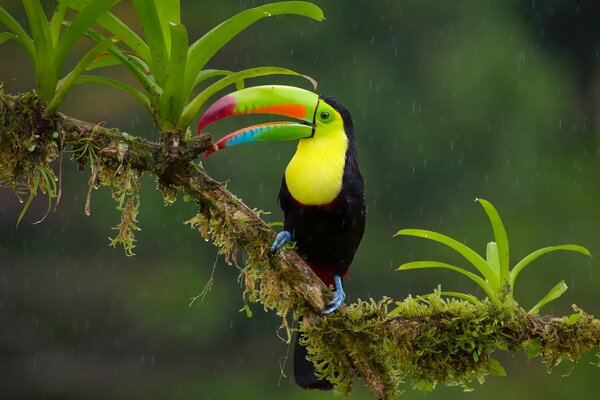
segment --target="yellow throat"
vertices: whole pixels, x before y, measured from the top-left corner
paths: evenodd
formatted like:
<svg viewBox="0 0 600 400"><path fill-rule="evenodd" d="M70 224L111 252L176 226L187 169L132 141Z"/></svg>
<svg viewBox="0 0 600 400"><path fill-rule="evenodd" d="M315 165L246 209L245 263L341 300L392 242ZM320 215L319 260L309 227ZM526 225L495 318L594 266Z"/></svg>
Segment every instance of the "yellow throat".
<svg viewBox="0 0 600 400"><path fill-rule="evenodd" d="M300 140L296 152L287 167L285 173L285 178L288 189L295 200L306 205L324 205L333 201L341 192L348 139L341 124L334 126L326 132L318 132L314 137Z"/></svg>

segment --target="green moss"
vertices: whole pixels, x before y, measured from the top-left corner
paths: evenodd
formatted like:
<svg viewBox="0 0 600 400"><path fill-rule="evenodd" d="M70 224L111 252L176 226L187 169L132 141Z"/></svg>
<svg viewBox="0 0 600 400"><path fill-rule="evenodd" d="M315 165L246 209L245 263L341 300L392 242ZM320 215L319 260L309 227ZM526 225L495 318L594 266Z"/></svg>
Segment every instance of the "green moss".
<svg viewBox="0 0 600 400"><path fill-rule="evenodd" d="M135 247L135 239L134 232L140 230L137 224L137 216L140 203L139 191L141 187L141 174L130 167L125 167L124 171L117 175L109 175L100 179L100 182L111 187L113 199L117 202L117 208L121 213L121 218L120 223L112 228L119 232L114 238L110 238L110 245L114 247L118 245L122 245L126 255L129 256L134 256L133 250Z"/></svg>
<svg viewBox="0 0 600 400"><path fill-rule="evenodd" d="M295 295L285 277L269 263L270 252L269 248L260 244L269 242L267 236L271 230L256 226L254 221L247 218L242 212L232 213L220 212L214 207L199 213L185 223L198 230L205 240L210 240L217 246L219 254L223 255L227 263L239 269L240 273L239 279L244 288L243 293L244 301L263 304L264 310L275 310L277 315L281 317L281 328L286 332L284 340L289 341L292 333L287 318L289 313L298 309L304 302ZM236 248L244 248L243 257L243 263L240 265ZM257 240L241 243L242 237L253 237ZM258 236L250 236L247 232L258 232ZM254 210L257 216L261 213Z"/></svg>
<svg viewBox="0 0 600 400"><path fill-rule="evenodd" d="M492 356L496 350L518 351L536 346L536 352L530 356L540 356L550 370L564 360L576 362L584 352L599 348L597 342L600 332L600 324L592 317L576 309L581 316L570 326L567 322L568 317L558 319L533 317L520 308L509 312L500 311L488 300L474 304L468 301L444 298L437 292L427 299L410 297L396 304L396 308L390 312L391 299L360 301L351 305L342 313L337 313L320 320L306 320L300 325L311 359L315 362L319 375L345 387L351 382L353 375L352 364L365 357L370 369L375 371L381 376L390 395L397 396L405 382L422 391L432 391L437 385L458 386L471 391L475 382L483 383L487 375L506 375L504 369ZM346 348L359 358L349 361Z"/></svg>
<svg viewBox="0 0 600 400"><path fill-rule="evenodd" d="M22 95L18 97L3 95L0 101L0 185L12 189L22 203L25 195L27 199L18 220L20 221L32 200L37 194L39 190L48 196L48 210L50 210L52 200L57 196L56 175L49 164L58 157L58 146L53 137L47 132L55 132L54 127L48 125L47 121L42 118L43 105L34 95Z"/></svg>
<svg viewBox="0 0 600 400"><path fill-rule="evenodd" d="M114 228L119 231L115 238L111 240L111 245L122 244L127 255L132 255L135 245L134 231L138 230L136 218L139 206L140 173L123 161L128 149L127 139L115 133L113 141L107 139L107 135L99 135L97 128L79 135L74 139L67 140L65 134L61 133L60 122L55 126L57 119L43 117L44 104L32 94L22 94L18 96L3 95L0 99L0 185L11 188L22 202L27 197L19 222L33 197L40 191L48 196L48 210L50 210L52 199L56 198L59 189L56 183L57 179L52 164L58 157L60 148L71 155L81 170L90 165L90 189L85 207L87 215L91 212L91 196L92 190L102 185L109 186L117 203L117 207L121 213L121 222Z"/></svg>
<svg viewBox="0 0 600 400"><path fill-rule="evenodd" d="M157 189L162 193L163 197L163 201L165 206L173 205L177 199L177 192L178 194L177 188L160 180L160 178L157 178Z"/></svg>

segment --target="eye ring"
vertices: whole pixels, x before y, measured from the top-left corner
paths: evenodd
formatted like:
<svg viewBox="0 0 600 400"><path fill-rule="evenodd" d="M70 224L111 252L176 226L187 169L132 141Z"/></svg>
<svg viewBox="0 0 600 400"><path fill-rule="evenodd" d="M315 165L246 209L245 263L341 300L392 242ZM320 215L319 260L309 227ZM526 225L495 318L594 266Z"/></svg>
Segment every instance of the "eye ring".
<svg viewBox="0 0 600 400"><path fill-rule="evenodd" d="M329 119L330 115L330 113L325 111L324 111L320 113L320 117L322 120L326 120Z"/></svg>

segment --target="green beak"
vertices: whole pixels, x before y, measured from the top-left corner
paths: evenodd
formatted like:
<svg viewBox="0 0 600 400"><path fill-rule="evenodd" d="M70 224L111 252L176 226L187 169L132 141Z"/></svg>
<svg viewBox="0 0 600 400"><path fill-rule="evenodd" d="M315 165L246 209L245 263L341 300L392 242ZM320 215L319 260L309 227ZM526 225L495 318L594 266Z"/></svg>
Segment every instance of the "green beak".
<svg viewBox="0 0 600 400"><path fill-rule="evenodd" d="M274 86L270 85L244 89L222 97L210 106L202 117L198 127L198 134L200 134L205 126L211 123L234 115L253 114L270 114L281 115L297 119L300 122L278 122L255 125L238 130L224 137L215 143L213 148L204 153L206 157L215 151L240 144L261 141L285 141L312 137L314 133L316 112L320 96L307 90L288 86Z"/></svg>

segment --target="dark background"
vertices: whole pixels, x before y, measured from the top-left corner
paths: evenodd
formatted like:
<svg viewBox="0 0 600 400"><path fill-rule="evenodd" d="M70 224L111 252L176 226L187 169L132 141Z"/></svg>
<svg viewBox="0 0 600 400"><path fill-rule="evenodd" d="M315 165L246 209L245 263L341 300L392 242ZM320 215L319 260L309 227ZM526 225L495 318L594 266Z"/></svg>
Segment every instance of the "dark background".
<svg viewBox="0 0 600 400"><path fill-rule="evenodd" d="M390 296L396 299L432 291L440 282L444 289L481 293L461 276L439 270L395 272L396 265L416 259L459 260L451 252L430 241L391 237L399 228L429 228L453 236L483 253L493 235L481 206L473 203L475 197L484 197L496 205L509 232L512 264L531 251L550 244L579 243L600 255L599 159L600 97L600 5L598 1L319 1L328 19L321 23L290 15L261 21L226 46L209 66L237 70L253 66L278 65L301 71L319 80L319 91L332 95L352 111L356 128L360 165L365 179L368 208L367 229L346 285L350 303L358 298ZM280 376L280 365L288 350L277 336L278 318L254 304L252 319L237 311L243 306L237 271L218 258L214 286L203 302L189 304L209 280L216 256L215 248L182 223L196 213L193 204L180 201L166 208L150 176L144 179L135 258L107 245L119 217L107 187L93 192L91 217L83 214L89 171L77 172L74 163L64 160L63 201L41 224L31 225L45 213L45 198L36 199L18 229L14 226L22 206L8 189L0 190L0 398L27 398L286 399L331 398L331 394L302 392L290 380L290 361ZM428 396L405 387L405 398L573 398L593 398L600 390L598 359L591 353L573 370L566 362L549 375L538 360L527 361L525 354L497 353L509 376L489 378L483 386L474 381L475 393L463 394L461 388L439 388ZM273 211L268 220L282 220L276 201L281 175L295 147L291 142L242 146L214 156L203 164L216 179L229 180L228 188L252 207ZM591 313L600 313L598 259L569 253L546 256L517 280L516 299L527 309L563 278L570 291L542 311L565 316L574 302ZM145 111L130 98L109 88L89 85L73 89L61 111L77 118L100 122L151 138L159 137ZM182 1L183 18L194 40L227 17L263 1ZM24 50L11 41L0 48L0 80L8 83L8 93L31 90L33 72ZM1 4L24 21L21 2L0 0ZM115 10L126 21L137 23L128 1ZM212 127L218 135L243 125L243 121L235 120ZM275 78L252 81L306 85L301 79ZM351 398L370 398L360 382ZM127 72L115 67L112 76L127 77ZM81 41L79 52L90 46Z"/></svg>

